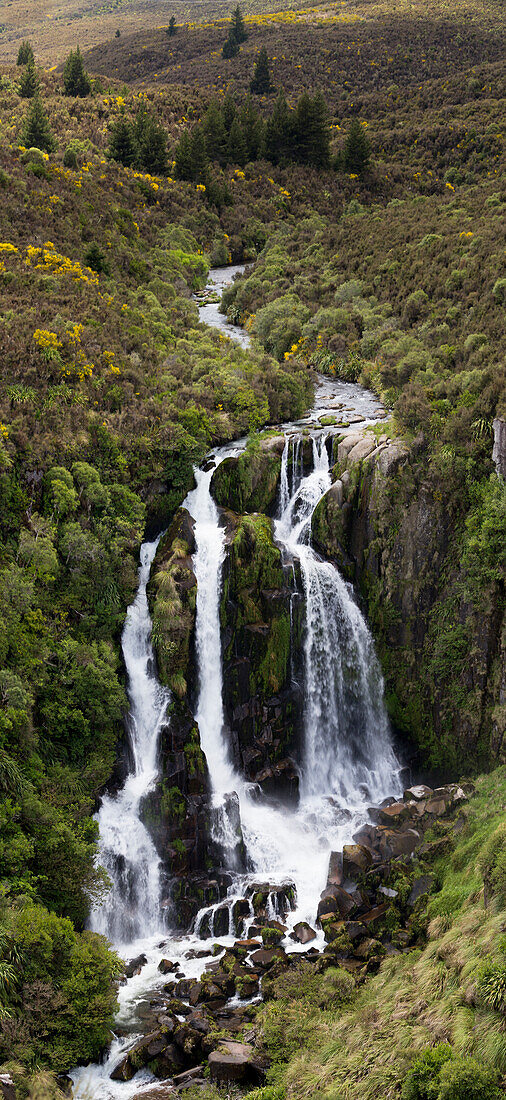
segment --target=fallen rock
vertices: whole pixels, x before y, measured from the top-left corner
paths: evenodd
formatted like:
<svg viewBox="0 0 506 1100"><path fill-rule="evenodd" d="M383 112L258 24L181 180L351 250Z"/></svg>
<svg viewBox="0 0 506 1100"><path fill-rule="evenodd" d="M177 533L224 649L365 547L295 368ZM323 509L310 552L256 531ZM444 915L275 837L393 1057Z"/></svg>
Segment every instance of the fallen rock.
<svg viewBox="0 0 506 1100"><path fill-rule="evenodd" d="M331 852L329 860L329 868L328 873L327 886L334 885L341 885L343 881L343 859L342 852Z"/></svg>
<svg viewBox="0 0 506 1100"><path fill-rule="evenodd" d="M307 922L298 922L294 927L290 937L302 944L310 942L316 938L317 934L310 926Z"/></svg>
<svg viewBox="0 0 506 1100"><path fill-rule="evenodd" d="M433 790L429 787L423 784L419 784L411 787L404 791L404 800L408 802L411 801L422 801L430 798L433 794Z"/></svg>
<svg viewBox="0 0 506 1100"><path fill-rule="evenodd" d="M430 874L423 874L414 879L409 897L408 898L407 903L408 907L413 908L418 900L422 897L428 895L431 891L434 881L434 875Z"/></svg>
<svg viewBox="0 0 506 1100"><path fill-rule="evenodd" d="M318 906L317 915L319 919L327 915L333 915L337 913L342 917L346 917L356 909L356 902L351 895L343 887L335 885L327 888L322 892L321 899Z"/></svg>
<svg viewBox="0 0 506 1100"><path fill-rule="evenodd" d="M358 872L364 872L368 870L372 863L372 856L370 850L363 845L356 843L352 845L345 845L343 849L343 872L345 878L354 878Z"/></svg>
<svg viewBox="0 0 506 1100"><path fill-rule="evenodd" d="M171 972L176 969L178 965L168 959L161 959L158 965L158 969L162 974L166 974Z"/></svg>
<svg viewBox="0 0 506 1100"><path fill-rule="evenodd" d="M262 969L270 969L278 960L282 960L286 961L286 955L282 948L275 948L270 950L262 948L252 953L250 960L254 966L258 966Z"/></svg>
<svg viewBox="0 0 506 1100"><path fill-rule="evenodd" d="M139 973L141 969L147 962L147 958L145 954L141 954L126 964L124 972L126 977L130 978Z"/></svg>
<svg viewBox="0 0 506 1100"><path fill-rule="evenodd" d="M253 1060L253 1048L251 1044L226 1040L220 1044L218 1049L210 1053L208 1060L211 1080L224 1083L234 1081L250 1080L256 1083L262 1080L263 1074L258 1064Z"/></svg>

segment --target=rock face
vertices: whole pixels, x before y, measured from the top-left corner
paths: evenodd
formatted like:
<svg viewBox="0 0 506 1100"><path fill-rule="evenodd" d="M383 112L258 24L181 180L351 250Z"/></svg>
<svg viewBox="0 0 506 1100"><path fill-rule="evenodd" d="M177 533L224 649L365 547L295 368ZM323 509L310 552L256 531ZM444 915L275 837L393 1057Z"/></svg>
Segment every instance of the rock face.
<svg viewBox="0 0 506 1100"><path fill-rule="evenodd" d="M495 465L498 474L506 481L506 420L503 418L498 418L493 421L494 444L493 445L492 459Z"/></svg>
<svg viewBox="0 0 506 1100"><path fill-rule="evenodd" d="M298 777L293 757L298 743L300 704L296 687L292 682L291 657L292 635L300 633L300 602L294 601L283 571L280 550L274 543L271 522L265 515L242 516L229 547L225 565L221 610L223 627L224 677L224 704L228 725L232 733L234 754L237 766L247 778L260 784L264 790L293 796L297 793ZM292 599L292 623L289 615Z"/></svg>
<svg viewBox="0 0 506 1100"><path fill-rule="evenodd" d="M506 761L506 626L504 588L499 580L471 591L462 561L462 491L458 484L444 483L438 470L429 468L422 436L410 446L380 437L377 447L372 433L354 433L338 442L333 487L320 502L313 515L313 541L319 551L332 559L361 590L385 675L387 701L394 724L423 746L424 762L457 770ZM504 423L497 420L494 453L497 469L504 460Z"/></svg>

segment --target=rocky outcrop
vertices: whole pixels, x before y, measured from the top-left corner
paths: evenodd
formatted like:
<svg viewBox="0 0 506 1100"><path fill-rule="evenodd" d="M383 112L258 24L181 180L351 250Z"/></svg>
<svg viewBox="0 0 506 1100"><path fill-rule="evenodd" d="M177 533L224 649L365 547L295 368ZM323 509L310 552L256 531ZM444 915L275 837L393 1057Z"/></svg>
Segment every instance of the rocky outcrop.
<svg viewBox="0 0 506 1100"><path fill-rule="evenodd" d="M318 505L313 518L313 541L322 554L331 557L360 590L377 644L386 682L386 699L394 724L423 749L423 766L473 770L506 760L506 657L505 580L474 581L463 566L464 510L458 471L445 474L429 459L422 436L410 445L365 431L349 433L338 442L333 486Z"/></svg>
<svg viewBox="0 0 506 1100"><path fill-rule="evenodd" d="M284 436L275 436L258 441L253 440L239 456L226 458L218 467L213 476L211 486L212 494L218 505L241 514L245 512L261 512L267 514L276 500L284 441Z"/></svg>
<svg viewBox="0 0 506 1100"><path fill-rule="evenodd" d="M296 794L298 780L293 755L297 749L300 702L292 676L291 658L293 637L300 633L300 602L288 586L279 549L274 543L271 522L264 514L242 516L230 544L225 566L221 609L223 633L224 669L224 705L237 766L247 778L260 784L266 792Z"/></svg>

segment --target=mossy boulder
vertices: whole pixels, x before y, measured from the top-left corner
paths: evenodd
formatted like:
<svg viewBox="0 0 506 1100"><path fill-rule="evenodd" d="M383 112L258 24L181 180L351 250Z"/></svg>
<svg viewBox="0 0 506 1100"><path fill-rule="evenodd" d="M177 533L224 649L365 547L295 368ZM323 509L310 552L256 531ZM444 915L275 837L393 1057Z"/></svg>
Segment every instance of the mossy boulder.
<svg viewBox="0 0 506 1100"><path fill-rule="evenodd" d="M281 468L281 456L284 444L282 435L271 439L251 442L241 455L225 459L218 467L213 476L211 487L212 493L216 501L220 506L232 509L239 513L251 511L268 512L272 507L276 498Z"/></svg>

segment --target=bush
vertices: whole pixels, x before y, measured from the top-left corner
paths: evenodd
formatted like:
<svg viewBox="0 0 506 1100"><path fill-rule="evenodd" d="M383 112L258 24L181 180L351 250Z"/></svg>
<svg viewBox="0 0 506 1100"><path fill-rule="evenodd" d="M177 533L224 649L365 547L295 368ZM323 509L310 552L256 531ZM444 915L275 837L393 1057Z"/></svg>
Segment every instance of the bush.
<svg viewBox="0 0 506 1100"><path fill-rule="evenodd" d="M442 1067L440 1074L440 1085L436 1100L504 1100L504 1093L497 1086L498 1075L495 1071L488 1069L472 1058L460 1058L447 1061Z"/></svg>
<svg viewBox="0 0 506 1100"><path fill-rule="evenodd" d="M441 1069L444 1064L452 1058L451 1047L446 1043L441 1043L423 1052L414 1062L403 1083L401 1092L402 1100L437 1100L439 1087L438 1082Z"/></svg>

